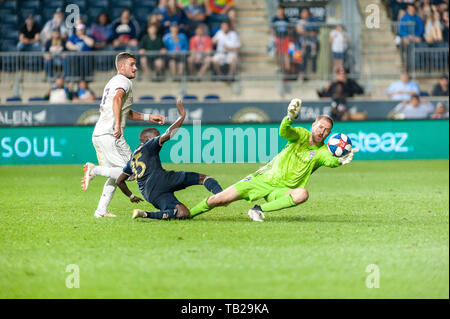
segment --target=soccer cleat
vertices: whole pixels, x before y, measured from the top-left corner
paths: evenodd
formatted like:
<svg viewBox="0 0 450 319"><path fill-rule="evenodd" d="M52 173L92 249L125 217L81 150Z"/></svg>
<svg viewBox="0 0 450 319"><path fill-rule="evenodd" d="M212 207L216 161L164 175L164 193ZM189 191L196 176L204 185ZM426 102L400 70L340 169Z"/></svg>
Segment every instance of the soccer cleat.
<svg viewBox="0 0 450 319"><path fill-rule="evenodd" d="M262 211L260 206L259 205L255 205L253 208L248 211L248 214L249 218L253 220L253 221L262 222L265 217L264 213Z"/></svg>
<svg viewBox="0 0 450 319"><path fill-rule="evenodd" d="M102 214L96 211L94 214L95 219L96 218L109 217L115 217L117 216L107 211L105 212L107 213Z"/></svg>
<svg viewBox="0 0 450 319"><path fill-rule="evenodd" d="M94 173L94 169L95 165L93 163L89 163L89 162L84 165L84 175L82 179L81 186L83 191L86 191L89 185L89 182L95 177Z"/></svg>
<svg viewBox="0 0 450 319"><path fill-rule="evenodd" d="M132 219L141 218L143 218L147 216L146 212L143 210L139 209L135 209L133 210Z"/></svg>

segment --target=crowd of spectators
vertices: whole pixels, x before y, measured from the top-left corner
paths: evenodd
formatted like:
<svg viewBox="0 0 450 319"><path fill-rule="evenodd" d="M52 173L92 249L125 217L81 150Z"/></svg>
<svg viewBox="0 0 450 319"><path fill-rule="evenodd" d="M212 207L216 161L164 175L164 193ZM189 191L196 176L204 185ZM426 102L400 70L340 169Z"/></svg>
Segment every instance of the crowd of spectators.
<svg viewBox="0 0 450 319"><path fill-rule="evenodd" d="M45 23L42 29L37 25L32 15L28 16L20 32L17 47L17 51L44 51L44 68L50 80L58 76L65 77L74 73L84 79L92 70L93 60L75 60L66 53L73 51L130 51L138 53L140 63L145 75L155 80L164 79L164 71L167 66L174 80L178 80L187 73L195 79L203 76L208 70L212 70L213 75L226 76L225 80L232 80L237 66L240 43L238 34L235 30L236 16L233 0L159 0L157 7L148 14L148 19L146 25L140 25L134 17L132 9L124 8L117 19L111 21L108 12L101 12L94 23L87 25L80 17L75 23L74 28L67 28L62 10L58 8L51 19ZM74 63L81 64L76 70L68 69ZM194 51L190 56L188 51Z"/></svg>
<svg viewBox="0 0 450 319"><path fill-rule="evenodd" d="M418 69L429 68L425 63L427 53L419 53L415 55L415 62L413 67L412 62L413 48L448 48L449 42L449 22L448 1L440 0L390 0L388 4L391 12L392 19L398 23L396 43L405 51L405 55L408 61L406 66L410 69L414 68ZM448 67L447 59L436 59L432 64L445 63Z"/></svg>
<svg viewBox="0 0 450 319"><path fill-rule="evenodd" d="M272 20L272 26L274 39L275 51L278 59L278 63L281 72L287 75L296 75L300 82L308 79L306 74L315 74L317 71L317 61L320 48L318 37L319 30L318 19L311 14L310 9L306 7L301 9L299 18L294 27L292 27L286 15L283 7L279 7L275 16Z"/></svg>

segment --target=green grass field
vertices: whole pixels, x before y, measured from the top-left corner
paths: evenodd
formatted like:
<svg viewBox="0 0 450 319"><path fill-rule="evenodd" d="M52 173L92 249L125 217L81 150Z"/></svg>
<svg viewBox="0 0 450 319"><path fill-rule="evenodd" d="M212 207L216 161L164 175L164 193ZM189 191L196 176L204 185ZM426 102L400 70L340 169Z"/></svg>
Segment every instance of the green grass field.
<svg viewBox="0 0 450 319"><path fill-rule="evenodd" d="M359 162L337 169L322 168L311 177L308 186L311 198L305 204L283 211L267 213L265 223L251 222L247 216L250 203L241 201L200 216L194 220L176 221L130 220L133 207L151 208L150 203L134 205L117 190L109 210L118 215L115 219L95 219L93 215L105 179L97 176L86 193L80 190L82 165L52 166L0 166L0 298L449 298L449 160L435 161ZM165 165L168 169L197 171L216 177L223 186L228 186L258 168L259 164ZM176 194L190 208L209 193L202 186L196 186ZM74 263L80 268L80 289L66 289L66 266ZM380 288L366 288L366 267L373 263L379 267ZM129 183L134 193L138 193L135 183Z"/></svg>

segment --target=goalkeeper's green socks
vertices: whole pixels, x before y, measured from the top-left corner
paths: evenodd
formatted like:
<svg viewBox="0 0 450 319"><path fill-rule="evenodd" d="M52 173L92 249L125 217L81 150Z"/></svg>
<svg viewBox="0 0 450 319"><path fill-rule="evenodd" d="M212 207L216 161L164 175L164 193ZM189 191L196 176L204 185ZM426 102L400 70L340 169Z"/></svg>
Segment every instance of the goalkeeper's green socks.
<svg viewBox="0 0 450 319"><path fill-rule="evenodd" d="M294 206L296 206L296 204L292 198L293 197L289 194L288 194L273 201L265 203L260 206L262 211L265 212L280 210L280 209L287 208Z"/></svg>
<svg viewBox="0 0 450 319"><path fill-rule="evenodd" d="M190 210L190 214L189 218L192 218L198 215L206 212L213 208L207 204L208 197L200 202Z"/></svg>

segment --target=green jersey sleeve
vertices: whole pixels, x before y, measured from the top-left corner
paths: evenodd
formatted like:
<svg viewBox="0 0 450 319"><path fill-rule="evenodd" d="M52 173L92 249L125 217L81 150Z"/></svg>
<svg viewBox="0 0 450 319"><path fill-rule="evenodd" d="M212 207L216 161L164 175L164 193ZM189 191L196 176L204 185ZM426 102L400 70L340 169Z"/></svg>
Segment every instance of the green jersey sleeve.
<svg viewBox="0 0 450 319"><path fill-rule="evenodd" d="M301 127L295 127L297 128L292 127L293 120L292 122L287 116L282 120L279 131L280 136L284 138L290 142L295 142L304 136L305 132L307 132L308 131Z"/></svg>
<svg viewBox="0 0 450 319"><path fill-rule="evenodd" d="M329 152L329 151L325 144L321 149L319 160L319 165L322 166L330 167L332 168L341 166L341 165L338 160L338 158L334 156Z"/></svg>

